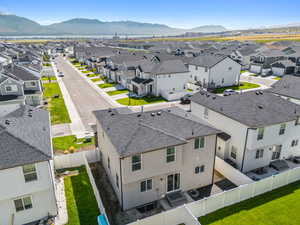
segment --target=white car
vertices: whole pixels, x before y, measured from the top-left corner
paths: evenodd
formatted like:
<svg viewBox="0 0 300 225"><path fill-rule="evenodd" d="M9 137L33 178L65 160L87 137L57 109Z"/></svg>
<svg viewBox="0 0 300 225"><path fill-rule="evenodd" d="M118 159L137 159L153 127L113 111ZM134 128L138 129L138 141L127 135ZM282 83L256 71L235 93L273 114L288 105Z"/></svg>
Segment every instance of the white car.
<svg viewBox="0 0 300 225"><path fill-rule="evenodd" d="M232 89L226 89L226 91L225 89L223 93L226 97L226 95L230 95L238 93L234 90Z"/></svg>

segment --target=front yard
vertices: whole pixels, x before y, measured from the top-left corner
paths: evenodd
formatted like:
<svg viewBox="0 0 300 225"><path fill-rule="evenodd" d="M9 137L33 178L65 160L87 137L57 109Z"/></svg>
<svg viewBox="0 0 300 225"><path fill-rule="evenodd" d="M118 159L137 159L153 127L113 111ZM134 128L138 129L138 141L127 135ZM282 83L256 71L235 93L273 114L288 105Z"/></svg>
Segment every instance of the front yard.
<svg viewBox="0 0 300 225"><path fill-rule="evenodd" d="M71 122L63 97L59 86L57 82L54 82L50 83L45 83L43 84L44 92L44 98L47 99L48 103L47 108L50 112L51 118L51 124L71 123Z"/></svg>
<svg viewBox="0 0 300 225"><path fill-rule="evenodd" d="M59 152L63 152L67 151L71 153L72 153L72 151L84 150L91 149L95 148L95 139L96 138L92 137L91 141L86 140L85 138L77 139L75 135L69 135L71 136L56 137L52 139L53 147L54 150Z"/></svg>
<svg viewBox="0 0 300 225"><path fill-rule="evenodd" d="M103 89L106 88L114 87L118 84L116 83L105 83L98 85L98 86Z"/></svg>
<svg viewBox="0 0 300 225"><path fill-rule="evenodd" d="M256 197L231 206L226 207L201 218L200 216L199 220L202 225L272 225L293 225L300 224L300 213L299 215L300 207L300 181L283 187L262 195Z"/></svg>
<svg viewBox="0 0 300 225"><path fill-rule="evenodd" d="M120 94L124 94L130 92L126 89L122 90L118 90L105 92L109 95L112 96Z"/></svg>
<svg viewBox="0 0 300 225"><path fill-rule="evenodd" d="M102 78L94 78L90 80L93 82L97 82L102 80Z"/></svg>
<svg viewBox="0 0 300 225"><path fill-rule="evenodd" d="M75 169L79 171L79 174L77 175L66 176L64 179L65 187L65 192L67 204L68 217L69 219L67 225L98 225L97 221L97 217L100 213L98 207L96 199L94 195L92 187L86 170L84 166Z"/></svg>
<svg viewBox="0 0 300 225"><path fill-rule="evenodd" d="M220 94L218 93L222 93L227 89L232 89L237 91L250 89L259 88L260 86L260 85L253 83L246 82L242 82L241 81L240 86L233 86L218 88L213 91L215 93Z"/></svg>
<svg viewBox="0 0 300 225"><path fill-rule="evenodd" d="M123 105L135 106L142 105L151 104L155 103L166 102L166 100L161 97L146 97L138 98L131 97L127 98L124 98L116 100L119 103Z"/></svg>

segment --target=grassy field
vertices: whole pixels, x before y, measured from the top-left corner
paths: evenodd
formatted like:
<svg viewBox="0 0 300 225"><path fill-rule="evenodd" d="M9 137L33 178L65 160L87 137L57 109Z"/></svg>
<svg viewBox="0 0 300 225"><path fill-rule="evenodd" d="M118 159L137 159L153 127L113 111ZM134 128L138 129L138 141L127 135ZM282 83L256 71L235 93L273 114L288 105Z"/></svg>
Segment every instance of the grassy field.
<svg viewBox="0 0 300 225"><path fill-rule="evenodd" d="M246 82L241 82L240 86L232 86L228 87L218 88L215 90L214 89L214 93L223 93L224 91L224 90L228 89L232 89L237 91L241 90L245 90L249 89L258 88L260 87L260 85L252 83Z"/></svg>
<svg viewBox="0 0 300 225"><path fill-rule="evenodd" d="M65 188L65 192L67 204L67 208L69 221L68 221L67 225L98 225L97 221L97 217L101 213L99 212L97 202L93 192L93 190L88 177L85 167L81 167L76 169L78 169L80 174L73 176L68 176L64 178Z"/></svg>
<svg viewBox="0 0 300 225"><path fill-rule="evenodd" d="M99 75L92 73L90 74L88 74L87 77L95 77Z"/></svg>
<svg viewBox="0 0 300 225"><path fill-rule="evenodd" d="M117 102L123 105L135 106L142 105L150 104L155 103L166 102L166 100L160 97L149 97L137 98L129 97L131 98L126 98L118 99Z"/></svg>
<svg viewBox="0 0 300 225"><path fill-rule="evenodd" d="M71 135L69 136L57 137L52 139L53 147L55 151L63 151L68 150L72 147L75 150L83 149L84 148L91 147L95 146L95 139L93 136L91 142L86 142L85 138L77 139L75 135Z"/></svg>
<svg viewBox="0 0 300 225"><path fill-rule="evenodd" d="M58 79L54 76L46 77L48 76L43 76L42 79L44 81L48 81L50 79L52 81L56 80Z"/></svg>
<svg viewBox="0 0 300 225"><path fill-rule="evenodd" d="M277 80L281 80L283 78L279 77L275 77L272 79Z"/></svg>
<svg viewBox="0 0 300 225"><path fill-rule="evenodd" d="M111 96L121 94L128 93L129 91L125 89L126 90L120 90L110 91L106 92L107 94Z"/></svg>
<svg viewBox="0 0 300 225"><path fill-rule="evenodd" d="M60 89L58 83L54 82L52 83L45 83L43 84L44 90L44 98L48 100L48 105L47 107L50 112L51 118L51 122L52 124L71 123L71 122L63 97ZM58 95L58 98L54 98L55 95Z"/></svg>
<svg viewBox="0 0 300 225"><path fill-rule="evenodd" d="M159 42L164 41L213 41L220 42L236 40L241 41L254 41L259 43L263 43L279 41L300 41L300 34L259 34L261 35L235 36L226 37L210 36L201 37L183 38L178 38L174 37L170 38L157 38L143 39L143 41L155 41ZM141 40L127 40L123 42L138 42Z"/></svg>
<svg viewBox="0 0 300 225"><path fill-rule="evenodd" d="M300 207L300 182L296 182L287 186L277 189L273 191L256 197L231 206L221 209L206 216L198 218L202 225L296 225L300 224L300 213L299 215Z"/></svg>
<svg viewBox="0 0 300 225"><path fill-rule="evenodd" d="M114 87L118 84L114 83L105 83L98 85L99 87L104 89L105 88Z"/></svg>

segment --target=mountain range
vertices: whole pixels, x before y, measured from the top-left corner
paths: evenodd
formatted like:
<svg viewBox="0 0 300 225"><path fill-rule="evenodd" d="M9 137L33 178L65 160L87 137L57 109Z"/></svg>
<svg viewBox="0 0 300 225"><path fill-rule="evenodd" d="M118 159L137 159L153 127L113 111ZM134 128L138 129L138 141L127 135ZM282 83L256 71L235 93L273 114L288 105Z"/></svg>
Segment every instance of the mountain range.
<svg viewBox="0 0 300 225"><path fill-rule="evenodd" d="M183 29L170 27L166 25L160 24L145 23L130 21L125 21L105 22L95 19L77 18L49 25L42 25L32 20L14 15L0 14L0 36L19 35L112 35L116 33L122 35L176 35L188 32L214 33L226 31L226 28L220 25L211 25L201 26L191 29Z"/></svg>

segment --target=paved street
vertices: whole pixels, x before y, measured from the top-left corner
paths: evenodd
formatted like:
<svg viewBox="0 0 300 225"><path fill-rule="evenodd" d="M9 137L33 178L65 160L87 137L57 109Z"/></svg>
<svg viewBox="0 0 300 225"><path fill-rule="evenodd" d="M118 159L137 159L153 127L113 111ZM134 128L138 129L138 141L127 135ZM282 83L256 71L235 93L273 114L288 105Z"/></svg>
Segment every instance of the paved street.
<svg viewBox="0 0 300 225"><path fill-rule="evenodd" d="M95 122L94 116L92 115L92 111L101 109L105 109L113 106L97 93L79 74L76 70L61 57L55 59L56 65L59 71L63 72L64 76L63 81L78 112L86 129L90 131L91 130L89 124L94 124Z"/></svg>

